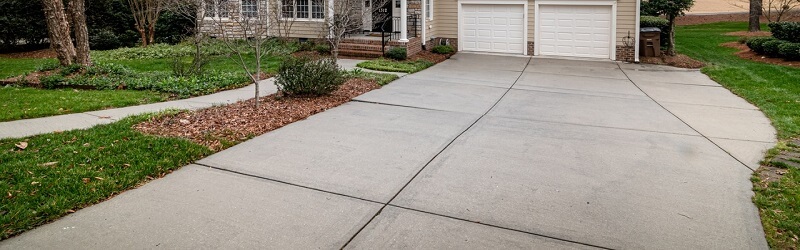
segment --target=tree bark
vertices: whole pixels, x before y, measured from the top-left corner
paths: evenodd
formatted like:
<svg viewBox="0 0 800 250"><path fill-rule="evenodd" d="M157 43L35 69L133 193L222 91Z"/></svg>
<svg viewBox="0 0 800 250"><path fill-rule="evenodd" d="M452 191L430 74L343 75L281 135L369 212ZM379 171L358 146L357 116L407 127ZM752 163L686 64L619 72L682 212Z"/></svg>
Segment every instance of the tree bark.
<svg viewBox="0 0 800 250"><path fill-rule="evenodd" d="M91 64L88 30L86 23L85 8L85 0L69 0L68 9L71 17L74 35L75 37L75 51L76 53L75 62L84 66L90 66Z"/></svg>
<svg viewBox="0 0 800 250"><path fill-rule="evenodd" d="M62 0L42 0L43 8L45 13L49 38L52 47L56 52L60 64L65 66L73 64L75 61L76 52L70 36L70 27L64 9L64 5Z"/></svg>
<svg viewBox="0 0 800 250"><path fill-rule="evenodd" d="M760 27L760 20L762 9L762 1L764 0L750 0L749 11L749 32L757 32L761 30Z"/></svg>
<svg viewBox="0 0 800 250"><path fill-rule="evenodd" d="M675 46L675 21L676 17L673 15L668 15L669 27L669 43L666 54L670 56L674 56L676 55Z"/></svg>

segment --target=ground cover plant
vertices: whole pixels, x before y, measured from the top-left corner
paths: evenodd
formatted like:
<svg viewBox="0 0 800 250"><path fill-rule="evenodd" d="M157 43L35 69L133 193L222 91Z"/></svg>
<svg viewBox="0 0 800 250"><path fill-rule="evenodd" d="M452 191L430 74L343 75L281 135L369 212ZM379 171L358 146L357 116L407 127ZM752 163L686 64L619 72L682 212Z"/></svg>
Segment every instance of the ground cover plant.
<svg viewBox="0 0 800 250"><path fill-rule="evenodd" d="M677 27L677 50L683 53L708 64L702 71L716 81L738 95L759 107L770 119L778 132L780 143L771 155L777 155L781 152L786 152L789 142L800 136L800 93L800 69L796 68L753 61L736 56L737 49L721 46L726 43L737 42L737 37L724 34L748 29L747 22L725 22ZM781 249L797 248L800 228L800 169L772 163L776 159L769 156L765 162L766 168L762 168L753 178L755 195L753 201L758 206L768 242L772 248ZM777 173L779 178L765 178L766 173Z"/></svg>
<svg viewBox="0 0 800 250"><path fill-rule="evenodd" d="M358 67L367 69L390 72L414 73L425 69L434 65L435 64L424 59L398 61L389 59L379 58L381 59L376 59L362 62L357 64Z"/></svg>

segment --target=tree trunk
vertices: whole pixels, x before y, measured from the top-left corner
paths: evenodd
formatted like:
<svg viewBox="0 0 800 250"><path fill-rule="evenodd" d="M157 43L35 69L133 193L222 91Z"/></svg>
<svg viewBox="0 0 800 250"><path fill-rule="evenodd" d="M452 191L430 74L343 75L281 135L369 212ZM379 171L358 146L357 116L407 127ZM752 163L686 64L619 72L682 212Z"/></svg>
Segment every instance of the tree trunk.
<svg viewBox="0 0 800 250"><path fill-rule="evenodd" d="M43 8L45 13L49 38L52 47L56 52L60 64L65 66L73 64L76 52L70 36L70 29L64 9L64 5L62 0L42 0Z"/></svg>
<svg viewBox="0 0 800 250"><path fill-rule="evenodd" d="M76 54L75 61L79 64L85 66L91 65L89 42L88 29L86 24L85 7L85 0L69 0L68 9L71 17L74 35L75 37L75 48Z"/></svg>
<svg viewBox="0 0 800 250"><path fill-rule="evenodd" d="M150 23L148 29L148 44L152 44L154 43L155 31L155 23L153 22L154 23Z"/></svg>
<svg viewBox="0 0 800 250"><path fill-rule="evenodd" d="M749 11L749 32L755 32L760 31L760 19L762 8L762 1L764 0L750 0Z"/></svg>
<svg viewBox="0 0 800 250"><path fill-rule="evenodd" d="M670 15L669 17L668 15L669 27L669 43L666 54L670 56L674 56L676 55L675 46L675 21L676 17L674 15Z"/></svg>

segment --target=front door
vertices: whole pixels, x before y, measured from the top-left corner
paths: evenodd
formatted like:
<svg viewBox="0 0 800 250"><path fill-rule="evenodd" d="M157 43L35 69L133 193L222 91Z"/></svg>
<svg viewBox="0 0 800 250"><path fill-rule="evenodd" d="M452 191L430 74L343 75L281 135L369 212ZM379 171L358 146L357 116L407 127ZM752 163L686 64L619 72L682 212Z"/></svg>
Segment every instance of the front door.
<svg viewBox="0 0 800 250"><path fill-rule="evenodd" d="M371 0L375 9L372 14L373 30L375 32L385 31L386 32L393 32L392 13L394 8L393 4L394 0ZM380 7L377 5L381 5Z"/></svg>

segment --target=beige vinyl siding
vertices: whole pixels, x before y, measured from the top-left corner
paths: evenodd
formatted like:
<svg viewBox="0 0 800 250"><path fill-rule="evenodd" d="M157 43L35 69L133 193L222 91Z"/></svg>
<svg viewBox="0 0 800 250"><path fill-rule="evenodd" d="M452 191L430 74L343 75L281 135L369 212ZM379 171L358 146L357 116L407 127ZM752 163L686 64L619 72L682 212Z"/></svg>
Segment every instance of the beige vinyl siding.
<svg viewBox="0 0 800 250"><path fill-rule="evenodd" d="M317 21L295 20L291 27L288 37L295 38L321 38L325 37L326 33L325 24L323 21ZM272 25L272 30L270 35L279 35L278 31L279 27L276 25Z"/></svg>
<svg viewBox="0 0 800 250"><path fill-rule="evenodd" d="M617 0L617 21L616 25L617 31L616 37L617 41L617 45L624 45L623 42L624 37L628 36L628 32L630 31L630 36L635 38L636 16L636 0Z"/></svg>
<svg viewBox="0 0 800 250"><path fill-rule="evenodd" d="M528 2L528 31L527 29L528 42L534 42L535 28L535 1L532 0Z"/></svg>
<svg viewBox="0 0 800 250"><path fill-rule="evenodd" d="M433 33L435 37L450 38L458 38L458 24L458 0L434 0L434 24Z"/></svg>

